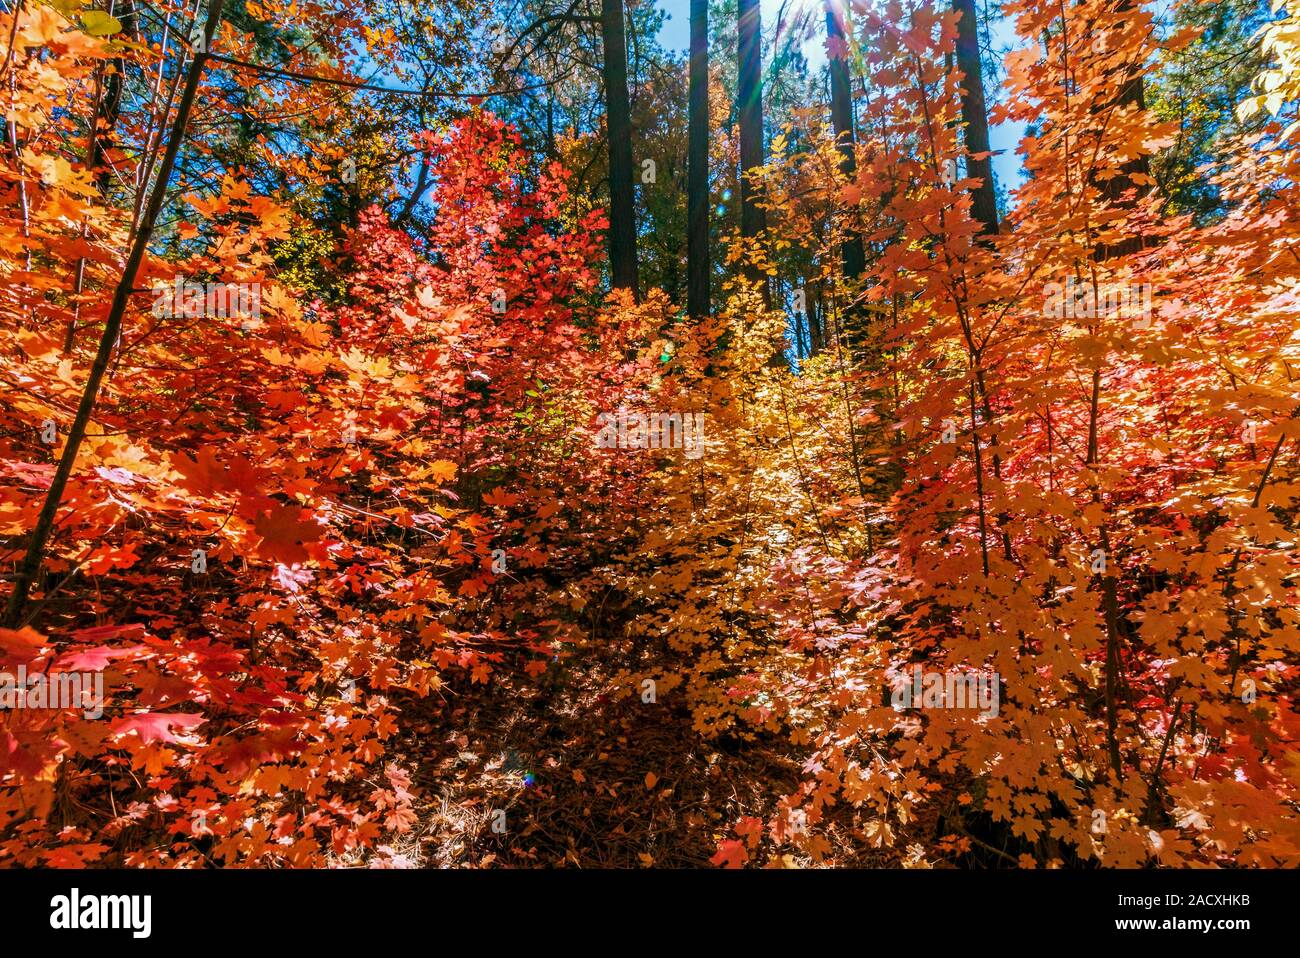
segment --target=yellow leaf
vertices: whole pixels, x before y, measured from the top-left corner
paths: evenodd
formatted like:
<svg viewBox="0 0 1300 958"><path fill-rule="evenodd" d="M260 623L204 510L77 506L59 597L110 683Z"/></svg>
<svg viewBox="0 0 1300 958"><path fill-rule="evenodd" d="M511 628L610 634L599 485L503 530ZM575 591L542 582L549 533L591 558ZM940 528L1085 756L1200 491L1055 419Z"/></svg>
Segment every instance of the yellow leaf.
<svg viewBox="0 0 1300 958"><path fill-rule="evenodd" d="M446 481L451 479L456 475L458 468L456 463L446 460L437 460L430 464L430 468L433 476L440 481Z"/></svg>
<svg viewBox="0 0 1300 958"><path fill-rule="evenodd" d="M123 29L120 21L111 15L102 11L90 10L82 14L82 21L87 33L93 36L109 36L118 33Z"/></svg>

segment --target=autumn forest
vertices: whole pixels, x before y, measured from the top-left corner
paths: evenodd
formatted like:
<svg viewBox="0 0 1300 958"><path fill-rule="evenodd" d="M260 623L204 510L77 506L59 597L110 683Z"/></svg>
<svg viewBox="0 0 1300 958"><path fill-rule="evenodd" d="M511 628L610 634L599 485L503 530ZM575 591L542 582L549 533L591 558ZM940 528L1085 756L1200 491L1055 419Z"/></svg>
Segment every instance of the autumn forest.
<svg viewBox="0 0 1300 958"><path fill-rule="evenodd" d="M0 0L0 839L0 867L34 869L760 869L1280 869L1300 861L1300 5L1293 0L370 0Z"/></svg>

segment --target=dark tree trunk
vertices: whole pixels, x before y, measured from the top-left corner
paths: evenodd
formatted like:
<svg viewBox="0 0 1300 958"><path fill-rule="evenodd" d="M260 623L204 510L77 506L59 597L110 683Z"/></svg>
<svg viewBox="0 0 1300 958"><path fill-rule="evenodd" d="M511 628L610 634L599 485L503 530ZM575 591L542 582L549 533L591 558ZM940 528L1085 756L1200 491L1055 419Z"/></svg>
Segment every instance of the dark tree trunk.
<svg viewBox="0 0 1300 958"><path fill-rule="evenodd" d="M96 103L96 109L91 119L86 167L93 175L97 190L102 198L107 198L113 179L112 170L103 162L120 118L123 88L122 82L125 66L124 58L119 57L112 60L112 69L105 74L104 68L100 66L100 79L104 84L103 92ZM75 268L73 316L66 325L62 351L66 355L72 351L80 321L81 298L85 288L87 264L86 257L80 257ZM136 35L136 20L133 0L128 0L118 19L123 25L123 34L132 37ZM88 226L83 219L81 235L84 240L88 232Z"/></svg>
<svg viewBox="0 0 1300 958"><path fill-rule="evenodd" d="M974 159L973 154L988 152L990 148L987 113L982 82L982 72L978 38L978 24L974 0L953 0L953 9L960 13L956 46L957 65L963 75L962 115L967 156L967 175L979 181L971 190L973 215L982 226L982 233L995 235L998 231L998 218L991 158Z"/></svg>
<svg viewBox="0 0 1300 958"><path fill-rule="evenodd" d="M1145 179L1150 173L1149 156L1143 154L1122 165L1119 175L1100 184L1100 189L1107 200L1116 206L1126 208L1133 206L1136 199L1125 199L1124 194L1136 187L1133 177L1139 175ZM1120 108L1134 107L1145 111L1144 81L1141 67L1128 67L1119 81L1122 85L1118 100ZM1103 261L1110 258L1125 255L1143 249L1147 244L1143 235L1135 234L1112 246L1098 245L1096 259ZM1127 0L1121 4L1120 10L1130 10L1134 4ZM1141 192L1142 187L1138 186L1137 193Z"/></svg>
<svg viewBox="0 0 1300 958"><path fill-rule="evenodd" d="M637 244L633 179L633 161L623 5L623 0L602 0L601 22L604 54L604 75L607 121L610 197L610 226L608 240L613 287L630 289L639 299L637 267Z"/></svg>
<svg viewBox="0 0 1300 958"><path fill-rule="evenodd" d="M847 39L845 25L845 10L848 0L826 0L826 25L828 38L832 40L832 54L829 61L832 127L842 156L840 170L851 179L856 171L854 122L848 60L844 52ZM854 230L843 244L842 251L844 275L849 278L859 277L865 269L864 246L860 235Z"/></svg>
<svg viewBox="0 0 1300 958"><path fill-rule="evenodd" d="M748 172L763 165L764 151L761 76L762 65L761 46L761 17L760 0L738 0L738 82L739 144L741 175L741 230L744 237L756 237L763 228L763 212L757 204L757 190L750 184Z"/></svg>
<svg viewBox="0 0 1300 958"><path fill-rule="evenodd" d="M557 155L554 131L554 99L553 92L547 89L547 127L546 131L547 139L547 155L549 159L555 159Z"/></svg>
<svg viewBox="0 0 1300 958"><path fill-rule="evenodd" d="M688 160L687 313L692 319L709 316L710 305L708 142L709 107L708 100L708 0L691 0L690 22Z"/></svg>
<svg viewBox="0 0 1300 958"><path fill-rule="evenodd" d="M813 296L808 315L808 320L811 348L813 355L820 353L825 346L824 325L824 306L819 283L813 290Z"/></svg>
<svg viewBox="0 0 1300 958"><path fill-rule="evenodd" d="M96 183L101 195L106 196L112 181L112 169L100 168L120 116L123 88L122 84L125 67L124 58L113 59L113 69L107 77L102 111L103 125L102 131L97 122L92 134L90 155L87 162L87 168L95 172ZM117 16L123 27L122 34L134 38L136 32L136 15L133 2L126 2L124 11Z"/></svg>

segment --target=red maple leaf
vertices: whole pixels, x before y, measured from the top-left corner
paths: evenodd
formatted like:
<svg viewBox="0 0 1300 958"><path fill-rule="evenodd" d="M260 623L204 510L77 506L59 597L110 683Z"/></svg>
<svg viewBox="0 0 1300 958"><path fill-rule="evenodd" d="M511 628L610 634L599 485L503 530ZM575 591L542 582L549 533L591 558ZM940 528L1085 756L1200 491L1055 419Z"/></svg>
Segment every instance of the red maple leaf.
<svg viewBox="0 0 1300 958"><path fill-rule="evenodd" d="M57 664L59 668L75 671L98 671L104 669L112 660L138 656L142 653L148 653L149 649L143 645L136 645L125 648L115 648L108 646L99 646L68 653L58 659Z"/></svg>
<svg viewBox="0 0 1300 958"><path fill-rule="evenodd" d="M117 735L126 735L133 731L138 734L143 744L159 741L168 743L181 742L182 738L173 732L172 727L176 726L187 731L207 720L203 715L183 713L143 712L122 718L113 723L112 730Z"/></svg>
<svg viewBox="0 0 1300 958"><path fill-rule="evenodd" d="M743 843L736 840L724 840L719 843L717 853L709 860L712 864L727 868L740 868L746 863L748 856Z"/></svg>

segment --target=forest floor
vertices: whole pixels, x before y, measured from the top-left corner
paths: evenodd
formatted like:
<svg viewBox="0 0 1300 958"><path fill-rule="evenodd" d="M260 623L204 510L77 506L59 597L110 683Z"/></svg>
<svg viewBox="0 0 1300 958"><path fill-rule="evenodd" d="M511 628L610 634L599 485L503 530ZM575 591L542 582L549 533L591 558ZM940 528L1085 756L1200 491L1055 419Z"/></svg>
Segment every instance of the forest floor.
<svg viewBox="0 0 1300 958"><path fill-rule="evenodd" d="M770 817L778 801L798 789L801 766L777 741L705 740L694 728L683 704L643 703L638 695L615 697L613 676L632 662L631 641L599 638L574 646L537 679L504 668L483 684L460 682L403 705L404 722L391 751L396 760L411 771L418 825L380 852L370 865L427 868L458 867L709 867L721 838L736 838L732 827L741 816ZM838 865L898 866L898 850L869 848L859 837L839 830ZM812 863L806 854L789 844L776 859L777 864L799 868Z"/></svg>
<svg viewBox="0 0 1300 958"><path fill-rule="evenodd" d="M741 815L768 815L778 799L796 789L800 769L792 759L759 742L703 741L683 706L642 702L638 695L611 696L613 675L629 661L629 642L598 639L577 645L538 678L501 669L487 684L456 683L404 706L405 721L393 747L394 758L411 772L418 824L372 863L413 867L708 867L719 841Z"/></svg>

